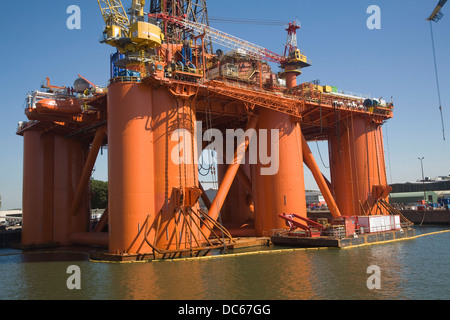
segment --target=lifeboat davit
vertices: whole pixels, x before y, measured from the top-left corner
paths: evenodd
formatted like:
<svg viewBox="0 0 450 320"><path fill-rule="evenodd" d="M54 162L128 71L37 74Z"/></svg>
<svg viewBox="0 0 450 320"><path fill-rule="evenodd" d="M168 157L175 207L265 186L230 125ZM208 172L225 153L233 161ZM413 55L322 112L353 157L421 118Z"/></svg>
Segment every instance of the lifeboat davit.
<svg viewBox="0 0 450 320"><path fill-rule="evenodd" d="M69 98L64 100L46 99L41 100L36 104L36 108L39 113L46 114L52 114L59 115L57 114L71 115L75 115L81 113L81 107L78 99Z"/></svg>

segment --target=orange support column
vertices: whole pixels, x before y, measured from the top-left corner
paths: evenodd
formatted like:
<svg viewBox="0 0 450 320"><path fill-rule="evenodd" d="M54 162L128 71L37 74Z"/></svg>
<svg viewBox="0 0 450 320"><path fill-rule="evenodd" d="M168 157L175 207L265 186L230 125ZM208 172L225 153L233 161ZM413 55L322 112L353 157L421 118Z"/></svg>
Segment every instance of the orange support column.
<svg viewBox="0 0 450 320"><path fill-rule="evenodd" d="M295 88L293 87L297 86L297 79L298 73L292 72L285 74L286 84L287 88L290 89Z"/></svg>
<svg viewBox="0 0 450 320"><path fill-rule="evenodd" d="M72 243L69 239L71 233L87 231L89 212L89 188L85 188L84 192L80 196L80 198L76 216L71 214L71 205L78 186L86 156L82 141L65 139L63 136L55 136L54 141L54 154L55 158L54 165L54 237L54 241L62 245L66 245Z"/></svg>
<svg viewBox="0 0 450 320"><path fill-rule="evenodd" d="M357 174L355 167L355 160L356 156L355 151L355 147L353 143L353 133L351 130L351 125L348 120L346 127L339 134L333 129L330 131L328 140L330 161L330 170L332 189L338 208L339 207L341 214L345 216L360 215L360 206L358 201L354 200L358 198L358 187L356 178Z"/></svg>
<svg viewBox="0 0 450 320"><path fill-rule="evenodd" d="M140 83L113 83L108 90L108 138L109 204L109 252L113 254L136 253L147 253L152 251L151 247L145 241L145 231L150 229L155 217L154 204L154 184L152 115L152 89Z"/></svg>
<svg viewBox="0 0 450 320"><path fill-rule="evenodd" d="M363 191L359 196L364 199L362 209L361 209L366 214L376 215L383 214L389 214L383 206L377 205L377 200L383 199L386 200L392 188L387 184L386 170L384 156L382 130L381 125L367 121L366 124L366 139L359 139L356 143L357 147L362 148L366 143L367 147L366 157L367 155L367 163L364 168L362 163L358 162L359 167L358 168L359 171L366 169L368 174L362 182L365 187L367 184L367 189ZM357 124L361 127L364 125L360 122ZM363 198L365 195L366 199Z"/></svg>
<svg viewBox="0 0 450 320"><path fill-rule="evenodd" d="M267 143L268 154L273 154L274 151L273 146L275 142L279 143L279 165L278 172L272 175L261 175L261 170L264 166L260 164L254 166L254 171L253 192L255 203L255 227L257 235L261 236L268 233L272 229L285 228L285 222L277 216L283 213L294 213L303 217L307 217L303 164L302 137L300 126L295 124L289 115L269 110L262 110L260 114L259 130L265 129L269 131L267 135L270 140L271 129L279 129L279 134L278 141L262 141L260 134L258 144Z"/></svg>
<svg viewBox="0 0 450 320"><path fill-rule="evenodd" d="M195 160L197 151L195 131L196 115L196 103L188 98L178 97L166 89L160 89L153 94L153 119L152 126L154 137L154 155L155 206L154 210L156 217L154 228L157 234L156 239L152 238L156 247L163 250L182 249L197 245L194 241L195 237L200 238L199 230L190 219L186 224L183 214L179 213L180 204L180 194L187 188L198 187L198 167ZM196 237L191 236L191 227Z"/></svg>
<svg viewBox="0 0 450 320"><path fill-rule="evenodd" d="M355 215L380 214L386 214L385 210L376 206L375 201L381 198L386 198L390 188L387 184L386 175L381 128L379 124L374 123L368 118L359 116L355 116L342 122L340 126L342 129L338 136L333 129L329 135L329 143L332 183L337 204L341 211L342 215L350 216Z"/></svg>
<svg viewBox="0 0 450 320"><path fill-rule="evenodd" d="M34 130L28 130L23 133L24 141L23 197L23 218L22 241L22 245L38 245L47 244L53 242L53 136L41 133Z"/></svg>

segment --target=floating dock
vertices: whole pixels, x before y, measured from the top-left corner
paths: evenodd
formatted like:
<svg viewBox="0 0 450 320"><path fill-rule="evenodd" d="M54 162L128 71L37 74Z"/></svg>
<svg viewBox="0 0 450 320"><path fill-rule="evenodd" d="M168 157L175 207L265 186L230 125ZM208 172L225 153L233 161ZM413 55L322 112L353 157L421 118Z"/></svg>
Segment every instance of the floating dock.
<svg viewBox="0 0 450 320"><path fill-rule="evenodd" d="M128 254L116 255L101 251L93 251L89 253L91 259L95 261L112 262L148 261L162 260L167 259L171 260L174 259L211 256L214 255L221 255L228 250L247 249L257 247L266 247L271 245L270 238L268 237L245 237L233 239L232 242L224 244L218 243L213 247L197 248L182 250L163 251L144 254Z"/></svg>
<svg viewBox="0 0 450 320"><path fill-rule="evenodd" d="M275 245L282 246L309 248L314 247L323 247L342 248L372 244L400 240L404 240L415 237L416 233L412 227L404 230L390 231L359 235L353 237L337 238L324 236L318 237L300 237L284 235L275 235L271 237L271 240Z"/></svg>

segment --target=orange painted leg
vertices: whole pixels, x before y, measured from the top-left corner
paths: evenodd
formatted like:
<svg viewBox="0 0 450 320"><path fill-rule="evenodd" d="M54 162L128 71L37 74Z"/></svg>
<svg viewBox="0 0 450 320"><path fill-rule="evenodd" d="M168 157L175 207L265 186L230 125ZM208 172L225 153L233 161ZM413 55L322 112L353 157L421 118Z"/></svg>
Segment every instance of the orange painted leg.
<svg viewBox="0 0 450 320"><path fill-rule="evenodd" d="M300 216L306 217L306 206L303 164L302 137L300 127L293 122L289 116L275 111L263 110L260 115L259 129L268 129L268 138L272 129L279 129L279 135L278 139L279 147L279 169L277 173L272 175L261 175L261 170L264 166L260 164L254 166L254 180L252 184L254 189L255 217L255 227L257 235L261 236L268 233L271 229L285 228L285 222L278 215L284 213L294 213ZM272 151L272 146L275 141L268 141L268 147L269 155Z"/></svg>
<svg viewBox="0 0 450 320"><path fill-rule="evenodd" d="M114 254L133 253L147 253L152 251L151 247L146 243L144 235L145 227L152 224L155 217L154 205L153 137L151 128L152 112L152 89L141 84L133 83L115 83L108 88L108 140L109 148L108 152L109 172L109 252Z"/></svg>
<svg viewBox="0 0 450 320"><path fill-rule="evenodd" d="M29 130L24 133L24 160L23 183L23 217L22 244L26 245L35 244L44 244L53 242L53 140L53 136L44 134L42 136L39 131Z"/></svg>

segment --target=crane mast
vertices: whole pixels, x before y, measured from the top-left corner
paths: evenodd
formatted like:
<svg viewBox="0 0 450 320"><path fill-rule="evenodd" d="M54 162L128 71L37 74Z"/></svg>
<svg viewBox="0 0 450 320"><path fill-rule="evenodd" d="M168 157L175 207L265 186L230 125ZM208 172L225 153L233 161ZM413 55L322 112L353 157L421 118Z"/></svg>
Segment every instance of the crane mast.
<svg viewBox="0 0 450 320"><path fill-rule="evenodd" d="M163 34L160 28L156 25L145 21L145 16L144 12L145 0L133 0L132 5L128 12L128 16L120 0L97 0L104 20L106 25L101 42L105 43L117 48L122 53L135 53L160 46L164 38Z"/></svg>
<svg viewBox="0 0 450 320"><path fill-rule="evenodd" d="M122 3L120 0L98 0L98 4L106 26L105 31L108 38L114 38L124 36L128 34L130 21L129 20Z"/></svg>
<svg viewBox="0 0 450 320"><path fill-rule="evenodd" d="M132 5L128 12L130 16L131 23L134 23L138 21L144 21L144 9L146 1L144 0L133 0L132 3Z"/></svg>

